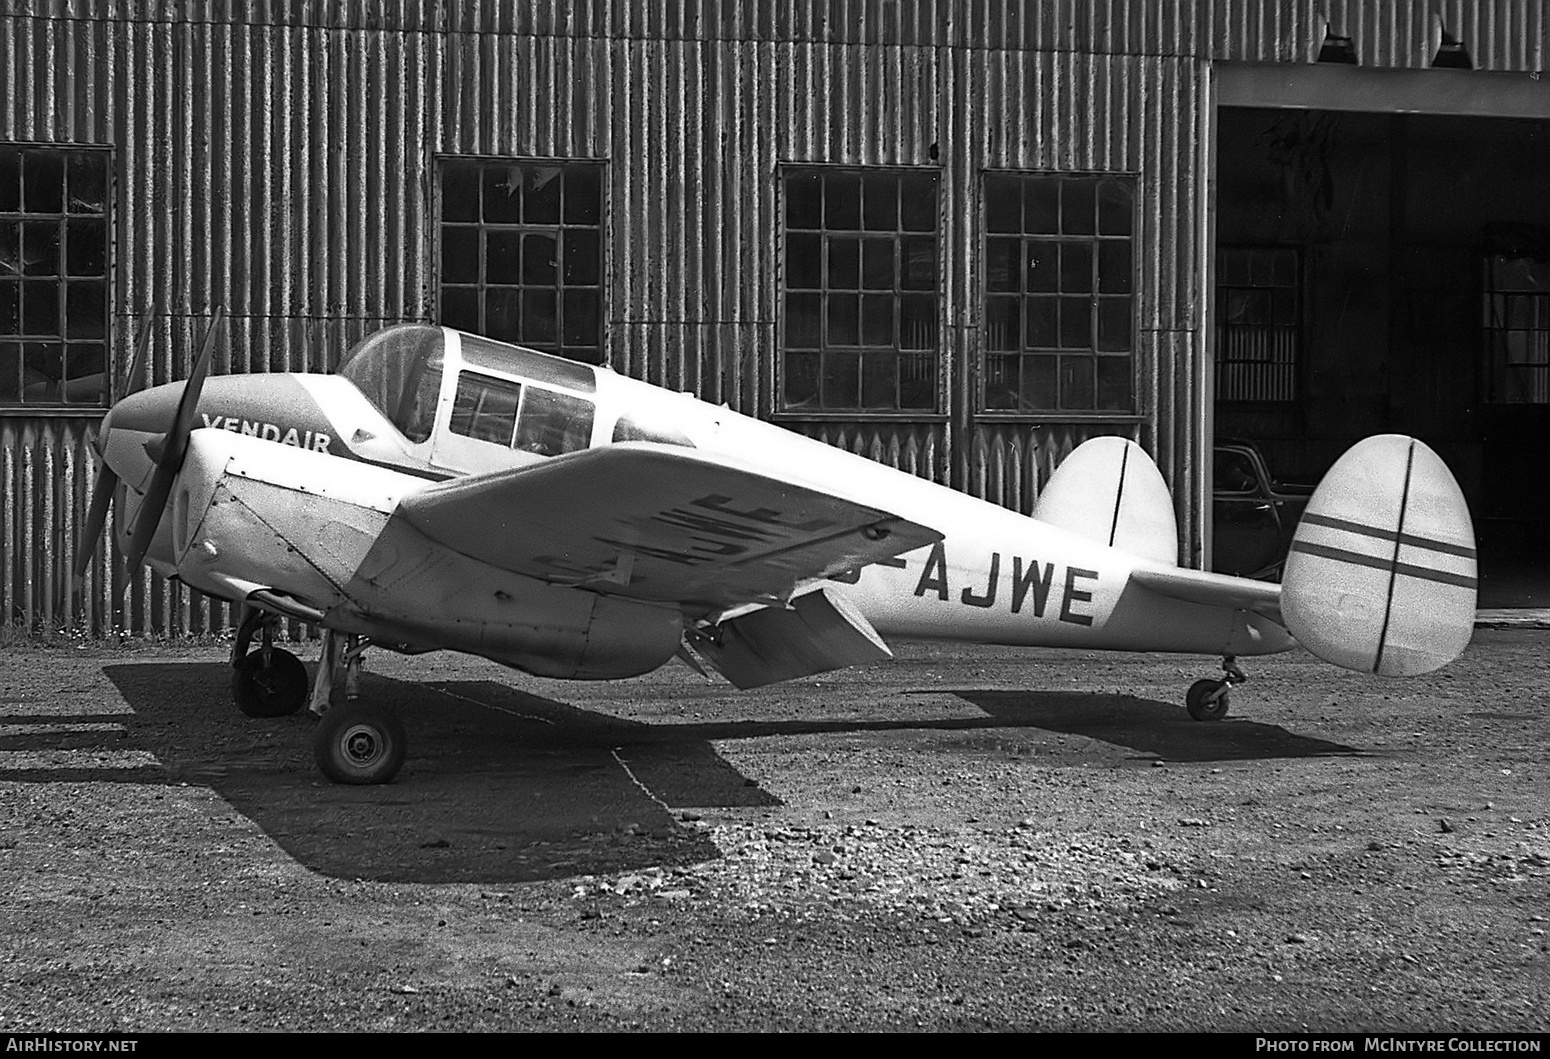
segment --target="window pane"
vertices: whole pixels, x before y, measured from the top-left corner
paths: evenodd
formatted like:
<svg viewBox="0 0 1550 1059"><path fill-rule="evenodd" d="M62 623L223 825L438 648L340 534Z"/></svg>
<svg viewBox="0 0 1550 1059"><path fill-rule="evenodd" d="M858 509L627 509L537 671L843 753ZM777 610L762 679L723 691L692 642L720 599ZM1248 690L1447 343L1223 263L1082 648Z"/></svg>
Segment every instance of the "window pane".
<svg viewBox="0 0 1550 1059"><path fill-rule="evenodd" d="M64 168L63 161L57 152L45 150L28 150L23 152L23 167L22 209L26 212L53 213L62 212Z"/></svg>
<svg viewBox="0 0 1550 1059"><path fill-rule="evenodd" d="M20 334L20 286L18 281L0 278L0 336Z"/></svg>
<svg viewBox="0 0 1550 1059"><path fill-rule="evenodd" d="M859 346L859 315L858 296L851 294L830 294L828 297L827 328L825 337L827 346Z"/></svg>
<svg viewBox="0 0 1550 1059"><path fill-rule="evenodd" d="M1098 288L1102 293L1117 294L1129 294L1133 288L1133 272L1131 248L1129 241L1115 240L1104 240L1098 244Z"/></svg>
<svg viewBox="0 0 1550 1059"><path fill-rule="evenodd" d="M822 399L825 407L854 408L859 406L859 353L830 353L824 357L822 377Z"/></svg>
<svg viewBox="0 0 1550 1059"><path fill-rule="evenodd" d="M1087 349L1092 347L1092 302L1086 298L1060 298L1060 347L1067 349Z"/></svg>
<svg viewBox="0 0 1550 1059"><path fill-rule="evenodd" d="M901 240L901 273L899 281L900 288L906 290L935 290L938 283L935 236L903 236Z"/></svg>
<svg viewBox="0 0 1550 1059"><path fill-rule="evenodd" d="M579 165L567 168L564 177L564 223L580 225L601 225L601 169L594 166Z"/></svg>
<svg viewBox="0 0 1550 1059"><path fill-rule="evenodd" d="M894 347L894 317L895 297L889 295L862 295L862 326L861 345Z"/></svg>
<svg viewBox="0 0 1550 1059"><path fill-rule="evenodd" d="M25 281L21 284L22 294L22 332L31 335L58 335L60 331L59 310L59 287L56 281Z"/></svg>
<svg viewBox="0 0 1550 1059"><path fill-rule="evenodd" d="M819 294L787 294L786 299L786 321L785 334L787 346L816 349L822 345L822 309L823 297Z"/></svg>
<svg viewBox="0 0 1550 1059"><path fill-rule="evenodd" d="M1056 299L1048 297L1026 298L1025 315L1025 347L1030 348L1054 348L1057 344L1057 324L1058 320Z"/></svg>
<svg viewBox="0 0 1550 1059"><path fill-rule="evenodd" d="M1024 185L1024 231L1033 234L1055 234L1059 232L1059 180L1046 178L1030 178Z"/></svg>
<svg viewBox="0 0 1550 1059"><path fill-rule="evenodd" d="M487 283L500 284L517 283L521 281L521 235L517 232L505 230L490 230L485 233L486 256L485 261L485 279Z"/></svg>
<svg viewBox="0 0 1550 1059"><path fill-rule="evenodd" d="M106 212L107 192L107 170L108 154L104 151L78 151L71 153L68 166L69 196L68 209L74 213L102 214Z"/></svg>
<svg viewBox="0 0 1550 1059"><path fill-rule="evenodd" d="M17 149L0 145L0 212L14 212L20 209L20 178L21 172L20 153Z"/></svg>
<svg viewBox="0 0 1550 1059"><path fill-rule="evenodd" d="M439 322L445 326L459 330L477 333L481 332L478 293L476 288L443 286L441 294L441 313Z"/></svg>
<svg viewBox="0 0 1550 1059"><path fill-rule="evenodd" d="M801 229L817 229L822 227L822 176L817 173L794 173L786 176L785 220L788 228Z"/></svg>
<svg viewBox="0 0 1550 1059"><path fill-rule="evenodd" d="M1063 356L1059 358L1060 364L1060 408L1068 410L1089 410L1095 407L1094 358L1086 356Z"/></svg>
<svg viewBox="0 0 1550 1059"><path fill-rule="evenodd" d="M908 174L901 179L900 192L901 230L912 232L936 232L937 225L936 179L934 175L920 174Z"/></svg>
<svg viewBox="0 0 1550 1059"><path fill-rule="evenodd" d="M1132 305L1129 298L1100 298L1098 305L1098 332L1097 349L1106 352L1130 352L1133 348L1133 332Z"/></svg>
<svg viewBox="0 0 1550 1059"><path fill-rule="evenodd" d="M1027 264L1027 280L1026 289L1030 292L1053 292L1058 289L1059 269L1059 244L1055 242L1033 241L1026 244Z"/></svg>
<svg viewBox="0 0 1550 1059"><path fill-rule="evenodd" d="M858 175L847 173L825 174L824 182L825 226L830 229L855 230L860 229L860 190L861 180Z"/></svg>
<svg viewBox="0 0 1550 1059"><path fill-rule="evenodd" d="M522 341L526 343L552 346L557 337L556 294L554 290L537 290L529 289L524 291L522 311Z"/></svg>
<svg viewBox="0 0 1550 1059"><path fill-rule="evenodd" d="M478 282L480 274L479 229L470 227L443 227L441 235L442 245L442 282L447 283Z"/></svg>
<svg viewBox="0 0 1550 1059"><path fill-rule="evenodd" d="M521 197L522 171L520 167L487 165L483 170L483 220L488 223L518 223L521 219Z"/></svg>
<svg viewBox="0 0 1550 1059"><path fill-rule="evenodd" d="M1020 403L1019 392L1020 381L1019 368L1023 358L1013 355L990 354L985 359L984 390L985 407L994 410L1018 409Z"/></svg>
<svg viewBox="0 0 1550 1059"><path fill-rule="evenodd" d="M564 297L564 344L568 346L595 347L599 344L600 327L598 294L594 290L582 289L566 290Z"/></svg>
<svg viewBox="0 0 1550 1059"><path fill-rule="evenodd" d="M485 320L482 333L488 337L502 341L519 342L521 335L521 289L516 287L490 287L484 293Z"/></svg>
<svg viewBox="0 0 1550 1059"><path fill-rule="evenodd" d="M505 446L510 446L515 427L517 410L522 388L517 384L488 378L465 372L459 379L450 425L451 431L464 436Z"/></svg>
<svg viewBox="0 0 1550 1059"><path fill-rule="evenodd" d="M0 403L20 403L22 394L22 370L21 345L17 343L0 342Z"/></svg>
<svg viewBox="0 0 1550 1059"><path fill-rule="evenodd" d="M595 286L600 282L601 266L601 251L599 233L596 229L566 229L563 239L564 282L568 285Z"/></svg>
<svg viewBox="0 0 1550 1059"><path fill-rule="evenodd" d="M523 218L526 223L558 224L560 219L560 168L552 166L530 166L523 169L524 178L523 199Z"/></svg>
<svg viewBox="0 0 1550 1059"><path fill-rule="evenodd" d="M553 236L546 234L528 234L523 237L523 279L525 283L553 285L557 278L556 242Z"/></svg>
<svg viewBox="0 0 1550 1059"><path fill-rule="evenodd" d="M1019 182L1014 179L987 176L985 180L985 210L987 231L1002 233L1019 233L1022 229L1022 190Z"/></svg>
<svg viewBox="0 0 1550 1059"><path fill-rule="evenodd" d="M479 189L480 185L479 170L475 166L449 164L443 168L442 187L442 221L475 222L479 221Z"/></svg>
<svg viewBox="0 0 1550 1059"><path fill-rule="evenodd" d="M1097 404L1099 408L1129 412L1132 407L1132 361L1127 357L1100 357L1096 359L1097 379Z"/></svg>
<svg viewBox="0 0 1550 1059"><path fill-rule="evenodd" d="M103 345L72 343L66 352L65 375L62 388L65 399L72 403L102 404L107 398L106 351Z"/></svg>
<svg viewBox="0 0 1550 1059"><path fill-rule="evenodd" d="M61 401L63 397L61 382L63 376L62 347L54 343L31 343L23 348L23 400L32 403Z"/></svg>
<svg viewBox="0 0 1550 1059"><path fill-rule="evenodd" d="M896 231L898 212L897 208L898 180L894 175L869 175L864 179L863 190L864 227L870 230Z"/></svg>
<svg viewBox="0 0 1550 1059"><path fill-rule="evenodd" d="M60 226L57 221L23 222L22 228L21 259L24 274L38 276L57 276L60 272Z"/></svg>
<svg viewBox="0 0 1550 1059"><path fill-rule="evenodd" d="M905 295L900 300L900 349L933 350L938 349L936 299L934 295Z"/></svg>
<svg viewBox="0 0 1550 1059"><path fill-rule="evenodd" d="M857 289L860 285L860 239L848 237L829 237L828 242L829 251L828 256L829 263L828 284L829 289Z"/></svg>
<svg viewBox="0 0 1550 1059"><path fill-rule="evenodd" d="M1057 368L1060 358L1044 355L1023 357L1022 372L1021 406L1026 409L1053 409L1065 407L1060 402Z"/></svg>
<svg viewBox="0 0 1550 1059"><path fill-rule="evenodd" d="M67 272L74 276L102 276L106 273L107 233L105 220L72 218L68 223L66 231L67 247Z"/></svg>
<svg viewBox="0 0 1550 1059"><path fill-rule="evenodd" d="M904 409L928 410L937 407L936 359L934 354L911 353L900 353L899 358L899 408Z"/></svg>
<svg viewBox="0 0 1550 1059"><path fill-rule="evenodd" d="M1131 235L1133 227L1133 210L1132 191L1129 183L1116 180L1105 180L1100 184L1098 193L1099 233L1106 235Z"/></svg>
<svg viewBox="0 0 1550 1059"><path fill-rule="evenodd" d="M895 287L894 264L895 243L893 239L868 238L862 242L863 257L862 272L862 287L871 290L891 290Z"/></svg>
<svg viewBox="0 0 1550 1059"><path fill-rule="evenodd" d="M789 407L809 407L817 404L819 396L819 355L815 353L791 353L786 356L784 376L785 388L785 404Z"/></svg>
<svg viewBox="0 0 1550 1059"><path fill-rule="evenodd" d="M1088 235L1096 232L1095 209L1095 190L1090 180L1066 179L1061 181L1061 213L1062 233L1069 235Z"/></svg>
<svg viewBox="0 0 1550 1059"><path fill-rule="evenodd" d="M1021 299L1014 297L987 298L986 309L986 348L990 350L1017 351L1021 349Z"/></svg>
<svg viewBox="0 0 1550 1059"><path fill-rule="evenodd" d="M785 281L788 288L799 288L816 289L822 286L823 239L819 234L792 233L786 239L786 264Z"/></svg>
<svg viewBox="0 0 1550 1059"><path fill-rule="evenodd" d="M590 444L595 409L590 401L570 394L529 386L526 390L521 408L514 448L541 455L554 456L587 448Z"/></svg>
<svg viewBox="0 0 1550 1059"><path fill-rule="evenodd" d="M104 285L99 282L78 282L67 283L66 314L66 335L73 338L105 338L106 310Z"/></svg>
<svg viewBox="0 0 1550 1059"><path fill-rule="evenodd" d="M889 409L897 407L897 354L890 351L866 353L862 358L861 387L861 407L875 409Z"/></svg>
<svg viewBox="0 0 1550 1059"><path fill-rule="evenodd" d="M1021 275L1021 258L1023 242L1016 238L989 238L986 242L986 289L990 291L1014 292L1019 290Z"/></svg>
<svg viewBox="0 0 1550 1059"><path fill-rule="evenodd" d="M1076 293L1087 293L1093 290L1093 246L1086 242L1066 242L1060 246L1060 289L1065 292Z"/></svg>

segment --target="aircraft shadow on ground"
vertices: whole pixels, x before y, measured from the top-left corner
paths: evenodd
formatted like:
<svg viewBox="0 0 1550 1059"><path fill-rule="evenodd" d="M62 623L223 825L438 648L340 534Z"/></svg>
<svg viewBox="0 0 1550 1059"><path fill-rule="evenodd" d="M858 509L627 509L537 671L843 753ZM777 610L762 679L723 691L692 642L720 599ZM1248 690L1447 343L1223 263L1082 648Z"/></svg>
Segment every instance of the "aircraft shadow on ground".
<svg viewBox="0 0 1550 1059"><path fill-rule="evenodd" d="M1276 725L1234 717L1212 722L1196 722L1180 706L1126 695L1087 693L985 690L946 691L970 702L1005 727L1034 728L1090 738L1175 762L1209 762L1328 756L1351 756L1365 753L1354 747L1322 739L1299 735Z"/></svg>
<svg viewBox="0 0 1550 1059"><path fill-rule="evenodd" d="M327 875L388 881L505 883L696 863L720 856L709 836L671 807L755 807L781 804L716 753L714 740L911 730L960 731L1014 728L1083 736L1175 761L1218 761L1356 754L1352 747L1293 734L1277 726L1237 718L1211 724L1191 721L1181 707L1125 695L968 689L948 692L984 711L979 717L747 721L646 724L607 716L488 681L408 682L366 673L362 695L398 710L409 734L410 758L395 784L376 787L339 787L321 779L312 760L312 715L260 720L241 717L229 701L230 668L221 663L132 663L103 669L135 713L6 718L0 750L35 752L36 766L6 769L3 779L39 781L184 782L209 786L301 864Z"/></svg>

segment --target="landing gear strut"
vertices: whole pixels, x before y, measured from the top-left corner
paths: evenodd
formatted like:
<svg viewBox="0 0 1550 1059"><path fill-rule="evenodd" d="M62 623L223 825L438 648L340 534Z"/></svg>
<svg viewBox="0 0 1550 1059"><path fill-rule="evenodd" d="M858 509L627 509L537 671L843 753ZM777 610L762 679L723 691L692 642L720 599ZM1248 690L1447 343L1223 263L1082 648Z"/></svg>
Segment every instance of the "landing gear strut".
<svg viewBox="0 0 1550 1059"><path fill-rule="evenodd" d="M1190 716L1197 721L1212 721L1219 720L1227 715L1229 706L1229 691L1232 686L1245 682L1247 677L1236 663L1235 656L1226 654L1221 665L1225 675L1223 679L1202 679L1191 685L1186 696L1186 704Z"/></svg>
<svg viewBox="0 0 1550 1059"><path fill-rule="evenodd" d="M401 722L389 709L359 701L359 678L363 655L368 645L361 637L324 629L322 653L312 694L311 709L322 718L314 737L314 756L319 769L335 783L358 785L389 783L404 763L408 741Z"/></svg>
<svg viewBox="0 0 1550 1059"><path fill-rule="evenodd" d="M285 716L298 712L306 703L308 679L304 664L294 654L273 645L273 634L278 618L253 606L244 606L231 658L233 699L240 712L249 717L262 718ZM255 633L259 634L261 646L249 652Z"/></svg>

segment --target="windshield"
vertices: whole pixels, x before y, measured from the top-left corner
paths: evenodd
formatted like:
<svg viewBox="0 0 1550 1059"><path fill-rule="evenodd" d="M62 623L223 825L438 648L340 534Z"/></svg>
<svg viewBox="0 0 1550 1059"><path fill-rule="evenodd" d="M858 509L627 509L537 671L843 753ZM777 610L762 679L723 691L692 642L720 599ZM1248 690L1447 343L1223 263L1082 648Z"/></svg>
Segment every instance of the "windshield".
<svg viewBox="0 0 1550 1059"><path fill-rule="evenodd" d="M348 380L413 442L423 442L430 437L441 382L443 353L443 333L440 327L426 324L402 324L370 335L348 352L337 373Z"/></svg>

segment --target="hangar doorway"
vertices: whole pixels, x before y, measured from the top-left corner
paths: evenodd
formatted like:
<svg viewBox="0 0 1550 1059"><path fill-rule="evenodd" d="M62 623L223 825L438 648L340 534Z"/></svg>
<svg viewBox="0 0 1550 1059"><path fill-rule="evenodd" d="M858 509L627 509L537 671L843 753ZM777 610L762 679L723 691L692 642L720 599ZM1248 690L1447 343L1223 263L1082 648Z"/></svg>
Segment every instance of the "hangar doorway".
<svg viewBox="0 0 1550 1059"><path fill-rule="evenodd" d="M1475 519L1481 564L1481 607L1550 607L1550 193L1550 118L1221 105L1217 111L1214 314L1215 437L1252 440L1278 478L1315 482L1347 445L1368 434L1399 431L1420 437L1442 454L1461 483ZM1217 555L1225 541L1218 500Z"/></svg>

